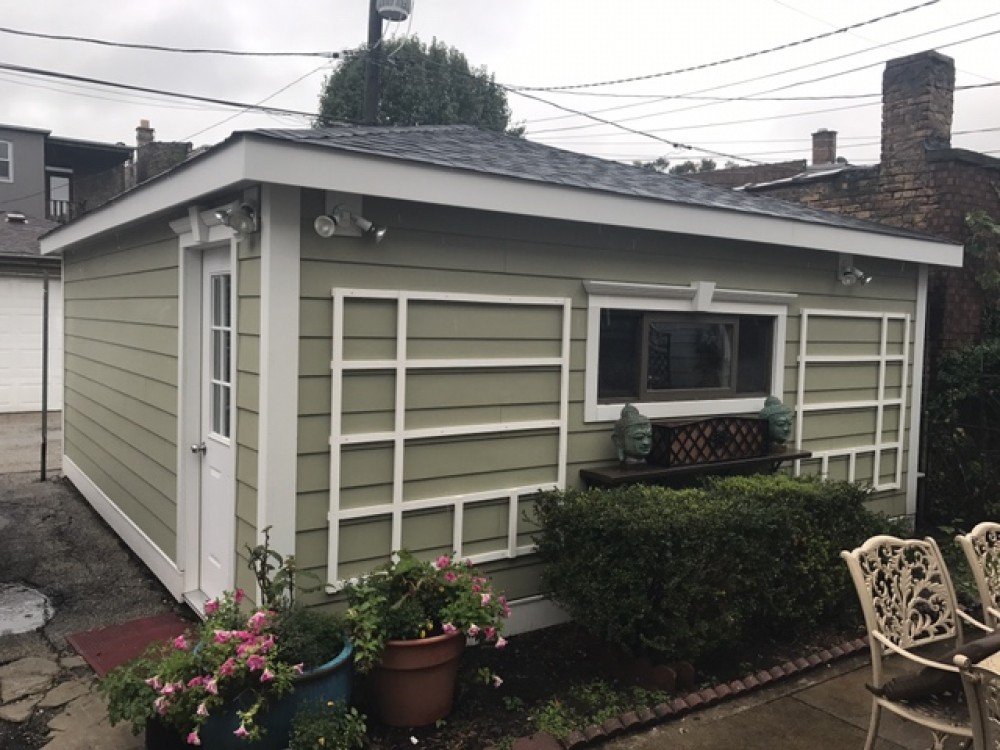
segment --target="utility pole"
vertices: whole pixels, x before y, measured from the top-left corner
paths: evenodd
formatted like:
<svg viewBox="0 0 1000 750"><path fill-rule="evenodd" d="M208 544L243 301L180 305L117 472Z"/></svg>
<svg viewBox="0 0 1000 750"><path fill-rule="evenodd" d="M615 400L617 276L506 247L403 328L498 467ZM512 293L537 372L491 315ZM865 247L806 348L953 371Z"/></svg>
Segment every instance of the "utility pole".
<svg viewBox="0 0 1000 750"><path fill-rule="evenodd" d="M366 124L377 124L381 82L382 38L382 18L379 14L376 7L376 0L369 0L368 47L365 70L365 87L363 111L363 119Z"/></svg>

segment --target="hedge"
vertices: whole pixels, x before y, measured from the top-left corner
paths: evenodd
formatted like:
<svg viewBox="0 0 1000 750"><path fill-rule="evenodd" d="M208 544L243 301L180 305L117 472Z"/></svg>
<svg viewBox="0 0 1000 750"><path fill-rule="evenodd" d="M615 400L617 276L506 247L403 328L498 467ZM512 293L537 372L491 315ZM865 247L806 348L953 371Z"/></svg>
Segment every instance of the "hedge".
<svg viewBox="0 0 1000 750"><path fill-rule="evenodd" d="M838 552L854 547L873 534L894 531L893 525L863 507L870 491L855 484L769 475L712 479L703 488L678 490L638 484L616 489L544 493L536 503L536 517L541 529L535 538L545 566L543 576L552 598L593 634L636 653L644 653L661 660L696 659L704 654L768 636L807 635L822 627L850 622L857 612L856 596Z"/></svg>

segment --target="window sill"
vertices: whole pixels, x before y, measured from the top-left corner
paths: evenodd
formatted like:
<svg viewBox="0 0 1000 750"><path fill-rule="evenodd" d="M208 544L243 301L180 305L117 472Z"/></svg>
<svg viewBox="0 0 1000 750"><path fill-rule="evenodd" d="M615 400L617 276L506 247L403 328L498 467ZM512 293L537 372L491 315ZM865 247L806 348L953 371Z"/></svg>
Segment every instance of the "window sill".
<svg viewBox="0 0 1000 750"><path fill-rule="evenodd" d="M651 419L689 417L704 417L759 412L764 406L765 396L746 397L748 398L659 402L631 402L642 414ZM599 404L587 403L585 410L585 422L613 422L621 416L621 411L627 402L608 404Z"/></svg>

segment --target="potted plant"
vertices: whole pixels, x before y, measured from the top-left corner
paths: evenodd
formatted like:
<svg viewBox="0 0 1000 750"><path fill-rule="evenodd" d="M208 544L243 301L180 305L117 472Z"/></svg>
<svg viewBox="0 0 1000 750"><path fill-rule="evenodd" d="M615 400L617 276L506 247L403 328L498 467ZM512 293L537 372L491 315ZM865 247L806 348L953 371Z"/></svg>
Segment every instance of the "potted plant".
<svg viewBox="0 0 1000 750"><path fill-rule="evenodd" d="M144 655L111 672L99 685L108 700L110 722L131 721L135 732L145 731L147 748L167 748L202 744L214 748L251 748L255 750L276 750L287 746L296 705L304 701L350 700L352 646L345 640L343 622L339 617L298 606L295 601L296 573L293 557L283 558L269 548L266 529L264 545L249 549L252 567L260 585L262 605L250 611L243 592L239 588L205 604L206 618L197 631L151 647Z"/></svg>
<svg viewBox="0 0 1000 750"><path fill-rule="evenodd" d="M495 593L489 580L467 562L462 563L445 554L433 562L422 561L404 550L393 554L390 562L361 579L349 581L345 588L348 607L345 616L354 646L355 667L363 674L370 673L374 710L380 721L391 726L424 726L447 716L451 710L459 661L468 640L490 644L502 649L507 643L501 635L504 621L511 613L505 598Z"/></svg>

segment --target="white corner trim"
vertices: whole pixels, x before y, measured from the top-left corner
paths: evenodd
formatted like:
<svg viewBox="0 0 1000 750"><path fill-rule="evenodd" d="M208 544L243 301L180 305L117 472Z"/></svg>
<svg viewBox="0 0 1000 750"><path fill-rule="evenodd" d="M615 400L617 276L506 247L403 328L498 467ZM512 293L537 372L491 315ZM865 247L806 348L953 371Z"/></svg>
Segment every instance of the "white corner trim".
<svg viewBox="0 0 1000 750"><path fill-rule="evenodd" d="M182 573L168 556L68 457L64 454L62 458L63 471L66 476L108 524L130 548L149 568L179 602L184 594Z"/></svg>
<svg viewBox="0 0 1000 750"><path fill-rule="evenodd" d="M504 636L509 636L540 629L567 622L572 619L569 614L555 603L543 595L537 595L516 600L509 602L511 613L505 625L503 632Z"/></svg>
<svg viewBox="0 0 1000 750"><path fill-rule="evenodd" d="M916 514L918 489L922 408L922 401L928 293L928 266L920 266L918 276L917 298L915 308L913 362L910 370L912 379L909 435L906 488L906 514L912 516Z"/></svg>
<svg viewBox="0 0 1000 750"><path fill-rule="evenodd" d="M261 195L260 280L260 389L259 395L257 535L261 542L263 529L270 526L270 546L284 556L295 554L298 421L300 246L300 189L293 187L264 184Z"/></svg>

